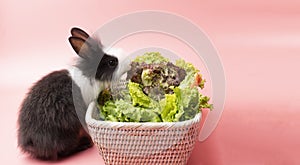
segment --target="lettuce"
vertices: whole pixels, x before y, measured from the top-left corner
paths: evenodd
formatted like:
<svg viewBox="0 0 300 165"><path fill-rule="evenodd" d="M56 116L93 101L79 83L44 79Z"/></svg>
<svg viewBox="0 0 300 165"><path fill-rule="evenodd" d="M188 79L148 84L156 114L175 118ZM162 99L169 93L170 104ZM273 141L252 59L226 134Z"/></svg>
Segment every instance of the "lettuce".
<svg viewBox="0 0 300 165"><path fill-rule="evenodd" d="M154 64L158 63L169 62L169 60L161 55L159 52L149 52L145 53L143 56L139 56L134 59L133 62L143 63L143 62L147 64Z"/></svg>
<svg viewBox="0 0 300 165"><path fill-rule="evenodd" d="M133 106L140 106L145 108L149 108L151 106L151 102L152 102L150 98L145 94L143 92L141 86L140 88L140 84L132 82L129 82L128 87L130 95L131 95L132 101Z"/></svg>
<svg viewBox="0 0 300 165"><path fill-rule="evenodd" d="M199 70L194 67L191 63L186 62L182 59L180 59L176 61L176 66L183 68L186 72L187 75L186 76L184 80L180 83L180 87L183 88L187 88L191 87L191 85L195 84L197 78L201 80L197 85L198 86L202 89L204 88L204 84L206 81L207 80L203 79L201 74L199 74Z"/></svg>
<svg viewBox="0 0 300 165"><path fill-rule="evenodd" d="M104 115L101 118L105 120L123 122L144 122L148 121L153 122L161 122L161 120L157 112L157 110L153 109L148 109L134 106L130 103L121 99L121 100L114 101L116 102L110 101L106 102L104 106L100 108L100 114Z"/></svg>
<svg viewBox="0 0 300 165"><path fill-rule="evenodd" d="M181 112L183 112L183 113L180 117L180 121L192 119L200 110L199 107L199 101L200 93L199 93L197 88L186 88L182 89L178 87L174 89L175 94L178 96L178 105L180 105Z"/></svg>
<svg viewBox="0 0 300 165"><path fill-rule="evenodd" d="M175 115L178 113L177 98L175 94L166 94L164 99L160 101L160 105L162 110L161 113L161 117L164 122L170 122L179 121L179 118Z"/></svg>
<svg viewBox="0 0 300 165"><path fill-rule="evenodd" d="M157 52L150 52L136 58L131 65L135 80L141 80L139 81L132 81L132 78L128 80L127 88L125 90L116 92L118 97L112 97L111 90L105 90L99 94L98 101L98 105L100 112L100 118L104 120L124 122L174 122L187 120L191 119L204 108L212 109L213 108L212 104L209 104L209 97L200 94L199 87L203 89L205 81L199 73L199 70L194 67L191 63L188 63L181 59L176 61L176 65L173 64L167 59L162 56ZM135 74L137 70L139 74Z"/></svg>

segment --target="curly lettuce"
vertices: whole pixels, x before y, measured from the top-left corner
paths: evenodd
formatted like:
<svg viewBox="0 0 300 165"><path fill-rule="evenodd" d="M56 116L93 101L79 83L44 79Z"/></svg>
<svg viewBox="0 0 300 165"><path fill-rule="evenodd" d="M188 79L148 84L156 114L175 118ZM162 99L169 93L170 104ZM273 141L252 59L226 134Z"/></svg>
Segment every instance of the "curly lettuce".
<svg viewBox="0 0 300 165"><path fill-rule="evenodd" d="M131 64L131 69L128 73L128 82L126 90L118 92L122 93L122 97L113 98L109 90L101 92L98 99L99 103L100 117L104 120L124 122L177 122L191 119L204 108L212 109L214 107L209 102L210 98L201 94L199 90L204 88L205 81L199 71L192 64L187 62L182 59L176 61L175 65L166 58L162 56L159 52L151 52L135 58Z"/></svg>
<svg viewBox="0 0 300 165"><path fill-rule="evenodd" d="M134 62L142 63L151 64L161 63L165 62L169 62L170 61L166 58L162 56L161 55L159 52L148 52L144 54L144 55L136 57L133 61Z"/></svg>

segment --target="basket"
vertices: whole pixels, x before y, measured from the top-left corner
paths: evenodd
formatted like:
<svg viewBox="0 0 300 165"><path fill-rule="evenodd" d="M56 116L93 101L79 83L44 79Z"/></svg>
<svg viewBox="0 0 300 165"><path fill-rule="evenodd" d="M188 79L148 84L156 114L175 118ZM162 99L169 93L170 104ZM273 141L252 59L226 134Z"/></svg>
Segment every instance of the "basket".
<svg viewBox="0 0 300 165"><path fill-rule="evenodd" d="M201 113L198 113L193 119L180 122L169 122L153 123L149 122L143 123L119 122L103 121L99 120L99 112L95 102L91 102L88 108L86 116L86 121L88 128L88 130L94 142L98 149L99 153L103 158L106 165L121 165L126 164L130 165L137 164L137 165L152 164L156 165L161 164L168 164L173 165L182 164L186 164L194 147L197 138L199 133L200 125Z"/></svg>

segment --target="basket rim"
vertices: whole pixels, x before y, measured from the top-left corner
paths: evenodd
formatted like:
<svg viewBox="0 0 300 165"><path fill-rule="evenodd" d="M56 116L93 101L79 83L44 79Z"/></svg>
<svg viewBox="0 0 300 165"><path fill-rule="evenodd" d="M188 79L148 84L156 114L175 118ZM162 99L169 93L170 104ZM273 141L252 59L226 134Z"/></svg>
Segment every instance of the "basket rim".
<svg viewBox="0 0 300 165"><path fill-rule="evenodd" d="M117 128L150 128L154 129L165 128L176 128L183 127L196 123L200 122L202 114L201 111L195 115L195 117L189 120L176 122L142 122L144 123L138 122L120 122L106 121L94 119L93 116L94 111L97 110L96 103L95 101L92 101L89 105L87 110L85 118L87 125L94 127L98 127Z"/></svg>

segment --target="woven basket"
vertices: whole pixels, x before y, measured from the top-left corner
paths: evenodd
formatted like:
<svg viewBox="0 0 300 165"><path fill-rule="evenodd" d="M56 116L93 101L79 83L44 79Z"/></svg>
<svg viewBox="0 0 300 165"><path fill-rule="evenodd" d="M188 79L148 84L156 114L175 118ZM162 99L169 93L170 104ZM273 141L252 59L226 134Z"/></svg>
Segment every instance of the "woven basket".
<svg viewBox="0 0 300 165"><path fill-rule="evenodd" d="M173 165L182 164L186 164L194 147L197 138L199 133L200 125L201 113L197 114L193 119L185 121L179 122L143 123L118 122L102 121L99 120L99 112L94 101L88 107L86 116L86 120L89 132L94 142L98 149L100 154L103 158L106 165L121 165L126 164L131 165L135 164L139 165L150 164L168 164Z"/></svg>

